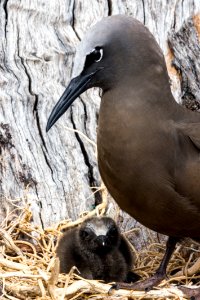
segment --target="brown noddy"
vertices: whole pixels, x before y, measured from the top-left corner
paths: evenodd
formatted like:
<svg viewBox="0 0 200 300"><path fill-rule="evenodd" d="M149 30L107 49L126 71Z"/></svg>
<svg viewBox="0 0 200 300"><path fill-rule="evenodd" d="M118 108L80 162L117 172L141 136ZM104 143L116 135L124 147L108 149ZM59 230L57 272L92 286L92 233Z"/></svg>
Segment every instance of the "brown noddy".
<svg viewBox="0 0 200 300"><path fill-rule="evenodd" d="M169 236L166 252L158 270L153 277L144 282L133 285L132 288L140 289L149 288L159 283L166 275L166 267L178 241L186 236L195 239L200 239L200 115L196 112L190 111L176 103L171 92L165 61L160 48L152 35L146 27L138 21L128 16L119 15L105 18L92 27L80 44L79 55L82 59L83 63L78 62L80 68L82 67L80 74L71 81L50 115L47 125L47 132L81 93L92 87L100 87L103 91L100 108L97 138L99 171L109 192L123 210L147 227L155 231Z"/></svg>
<svg viewBox="0 0 200 300"><path fill-rule="evenodd" d="M73 228L64 233L58 244L56 252L60 260L60 273L68 273L73 266L76 266L80 272L82 277L89 279L103 280L106 282L120 281L121 282L129 282L134 281L140 277L131 271L134 262L134 258L128 243L122 235L113 219L109 217L94 217L87 219L82 223L80 227Z"/></svg>

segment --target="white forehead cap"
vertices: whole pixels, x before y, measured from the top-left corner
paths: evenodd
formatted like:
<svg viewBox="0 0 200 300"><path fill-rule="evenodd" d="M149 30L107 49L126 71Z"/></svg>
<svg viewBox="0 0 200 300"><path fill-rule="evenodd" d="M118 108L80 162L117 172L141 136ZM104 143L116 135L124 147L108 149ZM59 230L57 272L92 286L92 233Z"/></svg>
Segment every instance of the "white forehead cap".
<svg viewBox="0 0 200 300"><path fill-rule="evenodd" d="M87 227L92 229L95 233L98 236L102 235L106 235L108 231L108 229L109 229L107 224L102 220L101 219L99 220L91 221L91 222L87 224Z"/></svg>
<svg viewBox="0 0 200 300"><path fill-rule="evenodd" d="M77 47L76 52L76 54L74 60L74 64L73 68L72 77L73 78L79 75L82 71L84 67L86 56L86 55L92 51L92 49L87 51L87 47L88 48L85 42L85 38L84 41L83 39Z"/></svg>
<svg viewBox="0 0 200 300"><path fill-rule="evenodd" d="M76 49L76 54L74 59L74 63L72 75L73 78L77 76L82 72L85 62L86 55L92 52L97 46L99 47L103 46L107 38L107 30L108 32L107 19L109 18L104 18L89 29L79 44Z"/></svg>

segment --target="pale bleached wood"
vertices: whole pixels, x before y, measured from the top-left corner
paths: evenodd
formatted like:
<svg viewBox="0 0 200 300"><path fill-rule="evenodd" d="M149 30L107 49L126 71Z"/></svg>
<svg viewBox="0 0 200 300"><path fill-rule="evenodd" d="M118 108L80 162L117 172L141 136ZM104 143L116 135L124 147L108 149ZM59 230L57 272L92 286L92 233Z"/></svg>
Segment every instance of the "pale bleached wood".
<svg viewBox="0 0 200 300"><path fill-rule="evenodd" d="M121 13L131 15L144 22L154 35L167 57L169 49L167 42L168 37L172 31L177 32L189 16L194 16L200 9L200 0L194 0L138 0L134 1L110 0L93 1L85 0L53 0L49 1L43 0L1 0L0 5L0 32L1 36L0 55L1 62L0 75L0 145L1 153L0 168L1 218L5 215L10 199L21 199L25 195L32 205L33 216L34 222L48 225L56 222L61 219L68 218L76 219L81 211L90 210L95 200L89 185L99 186L100 182L95 153L93 145L79 135L67 130L66 127L78 129L89 137L92 141L96 141L96 126L100 99L98 90L87 91L57 123L47 135L45 129L48 116L70 79L72 70L75 47L89 27L104 16ZM180 94L180 83L175 74L175 95L178 101ZM125 230L129 228L136 223L127 217L122 225Z"/></svg>

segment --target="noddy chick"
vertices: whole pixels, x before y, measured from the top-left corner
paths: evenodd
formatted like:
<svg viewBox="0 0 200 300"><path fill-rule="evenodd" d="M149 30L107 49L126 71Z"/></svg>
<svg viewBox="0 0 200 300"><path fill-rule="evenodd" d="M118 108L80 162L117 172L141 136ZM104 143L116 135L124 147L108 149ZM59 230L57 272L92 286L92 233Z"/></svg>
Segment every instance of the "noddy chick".
<svg viewBox="0 0 200 300"><path fill-rule="evenodd" d="M127 242L120 233L118 228L113 219L106 217L92 217L83 222L81 226L71 229L64 234L60 240L57 249L57 255L60 260L60 272L64 273L68 273L73 266L77 267L83 277L89 279L94 279L103 280L106 282L118 281L123 282L123 281L128 282L137 280L139 276L131 272L133 264L133 256Z"/></svg>

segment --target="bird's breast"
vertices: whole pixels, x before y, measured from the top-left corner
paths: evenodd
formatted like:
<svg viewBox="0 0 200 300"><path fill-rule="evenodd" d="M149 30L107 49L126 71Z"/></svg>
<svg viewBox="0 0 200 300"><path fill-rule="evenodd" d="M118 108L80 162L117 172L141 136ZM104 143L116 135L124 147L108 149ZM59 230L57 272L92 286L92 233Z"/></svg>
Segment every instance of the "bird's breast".
<svg viewBox="0 0 200 300"><path fill-rule="evenodd" d="M100 111L97 139L99 169L104 182L112 196L117 201L121 208L125 210L138 219L138 215L145 213L145 208L148 212L148 203L144 204L145 199L148 195L148 190L160 180L159 176L161 175L166 159L166 150L163 146L162 139L165 139L165 134L163 133L160 125L149 117L149 121L139 110L129 109L114 102L112 103L102 103ZM154 178L152 183L152 173ZM163 163L159 163L162 159ZM174 155L168 153L167 155Z"/></svg>

